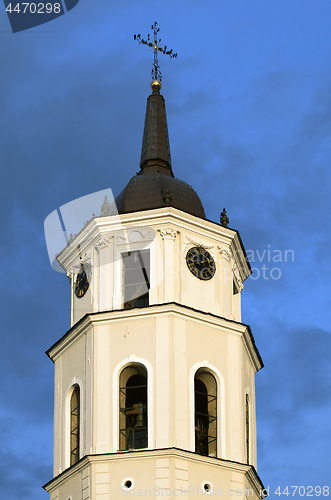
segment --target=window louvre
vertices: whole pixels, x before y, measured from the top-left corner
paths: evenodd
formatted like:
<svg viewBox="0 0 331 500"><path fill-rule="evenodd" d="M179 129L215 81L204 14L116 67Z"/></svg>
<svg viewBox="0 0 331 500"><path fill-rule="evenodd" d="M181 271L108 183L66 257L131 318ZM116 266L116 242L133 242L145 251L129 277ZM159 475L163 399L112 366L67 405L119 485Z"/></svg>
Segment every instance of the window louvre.
<svg viewBox="0 0 331 500"><path fill-rule="evenodd" d="M148 447L148 423L147 400L147 373L145 368L141 365L131 365L123 370L120 377L120 413L119 417L120 421L120 450L139 449Z"/></svg>
<svg viewBox="0 0 331 500"><path fill-rule="evenodd" d="M250 456L249 452L250 442L250 417L249 412L250 414L249 401L249 397L247 393L246 395L246 426L245 424L246 430L246 460L247 464L249 464Z"/></svg>
<svg viewBox="0 0 331 500"><path fill-rule="evenodd" d="M71 397L70 408L70 465L73 465L79 461L79 452L80 430L80 390L77 384Z"/></svg>
<svg viewBox="0 0 331 500"><path fill-rule="evenodd" d="M209 373L200 369L195 376L195 452L202 455L209 456L217 456L217 404L216 379Z"/></svg>

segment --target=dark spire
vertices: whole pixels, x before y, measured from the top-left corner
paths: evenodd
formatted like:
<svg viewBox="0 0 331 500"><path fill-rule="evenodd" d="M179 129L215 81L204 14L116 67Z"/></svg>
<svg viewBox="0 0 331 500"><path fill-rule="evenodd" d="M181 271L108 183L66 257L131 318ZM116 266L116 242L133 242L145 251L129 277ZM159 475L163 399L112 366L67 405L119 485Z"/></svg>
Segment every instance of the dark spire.
<svg viewBox="0 0 331 500"><path fill-rule="evenodd" d="M174 177L172 170L168 131L165 106L165 101L160 92L161 85L159 81L154 80L151 85L153 92L147 99L147 103L145 120L141 154L140 167L141 169L140 174L149 174L159 172Z"/></svg>
<svg viewBox="0 0 331 500"><path fill-rule="evenodd" d="M140 165L141 171L132 178L116 199L116 204L119 214L169 207L173 207L205 220L205 213L200 199L196 192L186 183L174 177L172 170L164 98L160 93L161 83L155 79L151 84L153 92L147 99L147 104Z"/></svg>
<svg viewBox="0 0 331 500"><path fill-rule="evenodd" d="M161 84L161 76L157 59L158 51L173 58L178 56L160 44L161 40L156 39L158 31L157 24L154 22L154 42L149 35L147 40L142 39L139 34L134 37L138 42L148 46L154 51L154 67L152 73L153 80L151 85L152 93L147 99L147 103L140 163L140 171L132 178L124 189L117 197L115 201L119 213L129 213L168 207L172 207L200 218L205 219L205 213L200 199L196 192L186 183L174 177L172 170L168 131L164 97L160 94Z"/></svg>
<svg viewBox="0 0 331 500"><path fill-rule="evenodd" d="M172 49L168 50L161 42L161 38L158 40L158 34L160 30L156 22L151 27L154 33L153 39L148 33L147 40L143 39L140 34L134 36L134 40L137 40L139 44L143 44L153 50L154 56L154 66L152 70L152 82L151 86L153 93L148 97L142 146L140 165L141 170L139 174L150 174L158 172L173 177L169 141L164 98L160 93L162 77L158 61L158 54L161 53L168 56L172 59L177 57L177 53L174 53Z"/></svg>

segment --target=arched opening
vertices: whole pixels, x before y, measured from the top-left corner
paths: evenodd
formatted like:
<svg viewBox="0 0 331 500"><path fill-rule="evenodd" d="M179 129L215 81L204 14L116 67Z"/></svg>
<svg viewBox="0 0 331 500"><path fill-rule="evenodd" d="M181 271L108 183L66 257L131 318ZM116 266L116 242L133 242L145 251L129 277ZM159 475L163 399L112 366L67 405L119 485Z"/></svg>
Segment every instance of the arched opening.
<svg viewBox="0 0 331 500"><path fill-rule="evenodd" d="M196 372L194 381L195 401L195 452L201 455L216 457L217 455L217 384L213 375L208 370L201 368Z"/></svg>
<svg viewBox="0 0 331 500"><path fill-rule="evenodd" d="M78 462L80 453L79 447L80 437L80 389L78 385L75 385L75 387L71 397L70 404L70 466L71 466Z"/></svg>
<svg viewBox="0 0 331 500"><path fill-rule="evenodd" d="M246 460L247 464L249 464L250 456L250 408L249 397L247 393L246 395L246 400L245 419L245 424L246 444Z"/></svg>
<svg viewBox="0 0 331 500"><path fill-rule="evenodd" d="M147 371L145 367L139 363L135 363L124 368L120 375L120 412L119 416L120 424L120 450L139 449L148 447L148 423L147 400Z"/></svg>

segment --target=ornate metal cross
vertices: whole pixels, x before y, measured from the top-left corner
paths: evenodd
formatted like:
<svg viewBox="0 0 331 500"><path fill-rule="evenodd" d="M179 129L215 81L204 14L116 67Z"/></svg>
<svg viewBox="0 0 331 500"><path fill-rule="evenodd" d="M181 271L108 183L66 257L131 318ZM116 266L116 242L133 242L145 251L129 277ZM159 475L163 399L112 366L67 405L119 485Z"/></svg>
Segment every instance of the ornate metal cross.
<svg viewBox="0 0 331 500"><path fill-rule="evenodd" d="M154 52L154 66L151 73L152 79L161 82L162 78L160 69L158 61L158 54L159 52L164 55L168 55L172 58L176 58L178 53L173 53L172 49L167 50L167 46L161 45L161 38L157 41L157 35L160 30L157 26L157 21L150 27L154 32L154 37L153 41L148 33L147 40L143 39L140 34L134 36L134 40L137 40L139 44L144 44L151 48Z"/></svg>

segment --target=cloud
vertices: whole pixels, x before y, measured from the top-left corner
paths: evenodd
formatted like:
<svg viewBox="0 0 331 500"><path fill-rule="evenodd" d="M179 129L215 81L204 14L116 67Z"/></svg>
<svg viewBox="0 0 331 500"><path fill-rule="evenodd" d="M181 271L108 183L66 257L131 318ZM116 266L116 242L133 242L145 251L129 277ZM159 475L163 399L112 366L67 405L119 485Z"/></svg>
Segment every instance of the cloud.
<svg viewBox="0 0 331 500"><path fill-rule="evenodd" d="M239 229L246 248L262 253L268 249L294 249L296 262L280 263L281 279L246 281L243 296L243 321L250 323L266 366L257 376L257 407L259 446L263 481L271 477L291 480L311 477L320 485L329 475L325 442L329 426L330 379L329 374L330 333L327 313L331 305L325 270L329 265L330 231L330 142L331 99L328 60L329 7L312 5L301 1L288 6L285 26L284 12L277 2L263 4L263 10L244 4L212 2L207 8L199 2L169 6L164 1L151 8L150 2L126 2L125 7L108 0L99 0L97 10L93 2L81 2L73 12L50 24L50 32L12 36L1 34L4 42L0 46L2 77L0 83L0 153L3 172L0 201L1 218L2 336L0 435L2 444L0 490L2 498L48 498L39 486L51 478L53 365L43 353L70 327L69 285L66 277L51 270L43 237L43 220L56 208L79 197L109 187L117 194L138 170L146 100L148 96L152 55L133 44L133 33L148 27L146 15L158 14L179 55L175 62L162 62L174 174L192 185L201 198L209 218L218 221L223 207L227 207L231 227ZM0 20L0 30L7 30L3 16Z"/></svg>
<svg viewBox="0 0 331 500"><path fill-rule="evenodd" d="M21 411L16 415L8 413L5 415L1 411L0 424L0 436L1 440L0 463L0 494L1 498L8 498L11 500L17 500L24 498L31 500L38 498L46 500L47 494L42 492L42 485L51 478L52 470L52 438L51 440L52 426L50 421L48 424L38 422L34 424L26 424L22 418L22 411L23 403L21 407Z"/></svg>
<svg viewBox="0 0 331 500"><path fill-rule="evenodd" d="M309 413L321 412L330 407L331 395L331 375L329 369L329 354L331 350L331 332L315 327L292 327L283 322L271 316L266 324L263 337L259 333L259 342L263 344L261 349L266 367L258 376L257 383L259 394L258 403L258 413L261 419L268 423L273 430L274 436L278 435L277 442L283 438L287 440L303 432L304 426L297 425L300 420L304 420ZM271 339L272 343L265 356L263 356L263 348Z"/></svg>

